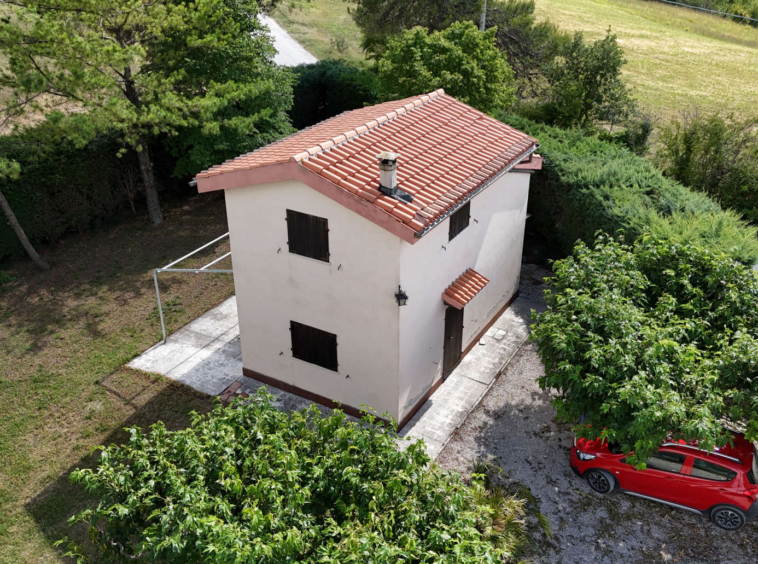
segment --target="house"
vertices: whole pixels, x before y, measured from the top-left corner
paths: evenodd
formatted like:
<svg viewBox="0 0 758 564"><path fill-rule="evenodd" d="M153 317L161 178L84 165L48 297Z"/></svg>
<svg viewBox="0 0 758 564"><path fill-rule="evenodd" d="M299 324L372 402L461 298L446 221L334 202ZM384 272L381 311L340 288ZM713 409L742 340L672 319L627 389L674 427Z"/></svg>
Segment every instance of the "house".
<svg viewBox="0 0 758 564"><path fill-rule="evenodd" d="M541 167L534 139L438 91L429 94L349 111L267 146L200 173L196 178L198 192L225 190L245 375L329 406L338 401L346 412L355 414L364 405L392 415L403 426L517 295L530 174Z"/></svg>

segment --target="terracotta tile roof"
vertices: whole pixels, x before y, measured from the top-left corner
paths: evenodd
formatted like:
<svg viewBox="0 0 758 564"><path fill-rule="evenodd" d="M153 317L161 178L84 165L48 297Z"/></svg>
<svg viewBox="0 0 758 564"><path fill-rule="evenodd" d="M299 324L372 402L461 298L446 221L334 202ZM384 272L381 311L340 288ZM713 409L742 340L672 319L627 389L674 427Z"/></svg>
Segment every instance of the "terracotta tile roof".
<svg viewBox="0 0 758 564"><path fill-rule="evenodd" d="M461 309L480 291L485 287L489 280L472 269L468 269L449 286L442 295L443 301L448 304L457 309Z"/></svg>
<svg viewBox="0 0 758 564"><path fill-rule="evenodd" d="M441 89L430 94L376 105L347 112L299 132L287 138L199 173L196 179L206 179L225 174L294 161L337 186L372 203L418 233L440 220L505 169L509 169L537 147L535 139L448 96ZM402 154L398 160L398 187L414 196L411 203L402 202L379 193L379 170L376 155L384 151L392 151Z"/></svg>

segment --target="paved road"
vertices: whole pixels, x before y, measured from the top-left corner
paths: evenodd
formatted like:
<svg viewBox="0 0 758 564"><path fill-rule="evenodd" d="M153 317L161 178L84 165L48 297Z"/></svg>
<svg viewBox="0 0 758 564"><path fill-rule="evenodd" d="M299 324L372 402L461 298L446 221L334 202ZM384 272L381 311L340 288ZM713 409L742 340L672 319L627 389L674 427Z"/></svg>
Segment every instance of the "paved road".
<svg viewBox="0 0 758 564"><path fill-rule="evenodd" d="M260 21L269 28L272 36L277 53L274 59L277 64L290 67L305 64L314 63L319 60L311 54L296 41L274 20L270 17L265 15L258 15Z"/></svg>

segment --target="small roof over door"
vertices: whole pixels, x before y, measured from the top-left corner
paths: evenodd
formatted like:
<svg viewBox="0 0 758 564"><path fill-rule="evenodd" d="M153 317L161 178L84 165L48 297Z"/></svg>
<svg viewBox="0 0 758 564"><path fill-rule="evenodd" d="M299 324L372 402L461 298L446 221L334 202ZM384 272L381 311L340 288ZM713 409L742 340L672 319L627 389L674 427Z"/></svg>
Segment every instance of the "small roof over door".
<svg viewBox="0 0 758 564"><path fill-rule="evenodd" d="M457 309L461 309L485 287L489 280L472 269L468 269L460 276L446 289L442 295L443 301L449 305Z"/></svg>

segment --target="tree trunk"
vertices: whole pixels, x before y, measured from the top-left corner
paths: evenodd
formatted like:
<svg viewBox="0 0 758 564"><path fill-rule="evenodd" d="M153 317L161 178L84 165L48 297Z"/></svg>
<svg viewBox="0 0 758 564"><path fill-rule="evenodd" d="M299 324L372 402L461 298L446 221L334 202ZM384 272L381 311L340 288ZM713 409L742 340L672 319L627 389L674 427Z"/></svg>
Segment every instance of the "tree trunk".
<svg viewBox="0 0 758 564"><path fill-rule="evenodd" d="M40 257L31 244L4 196L0 190L0 204L10 224L14 230L19 240L29 256L38 267L43 270L49 270L50 266Z"/></svg>
<svg viewBox="0 0 758 564"><path fill-rule="evenodd" d="M142 150L138 151L138 159L144 185L149 215L154 224L159 224L163 222L163 218L154 177L153 172L151 159L146 139L142 137L138 140Z"/></svg>

